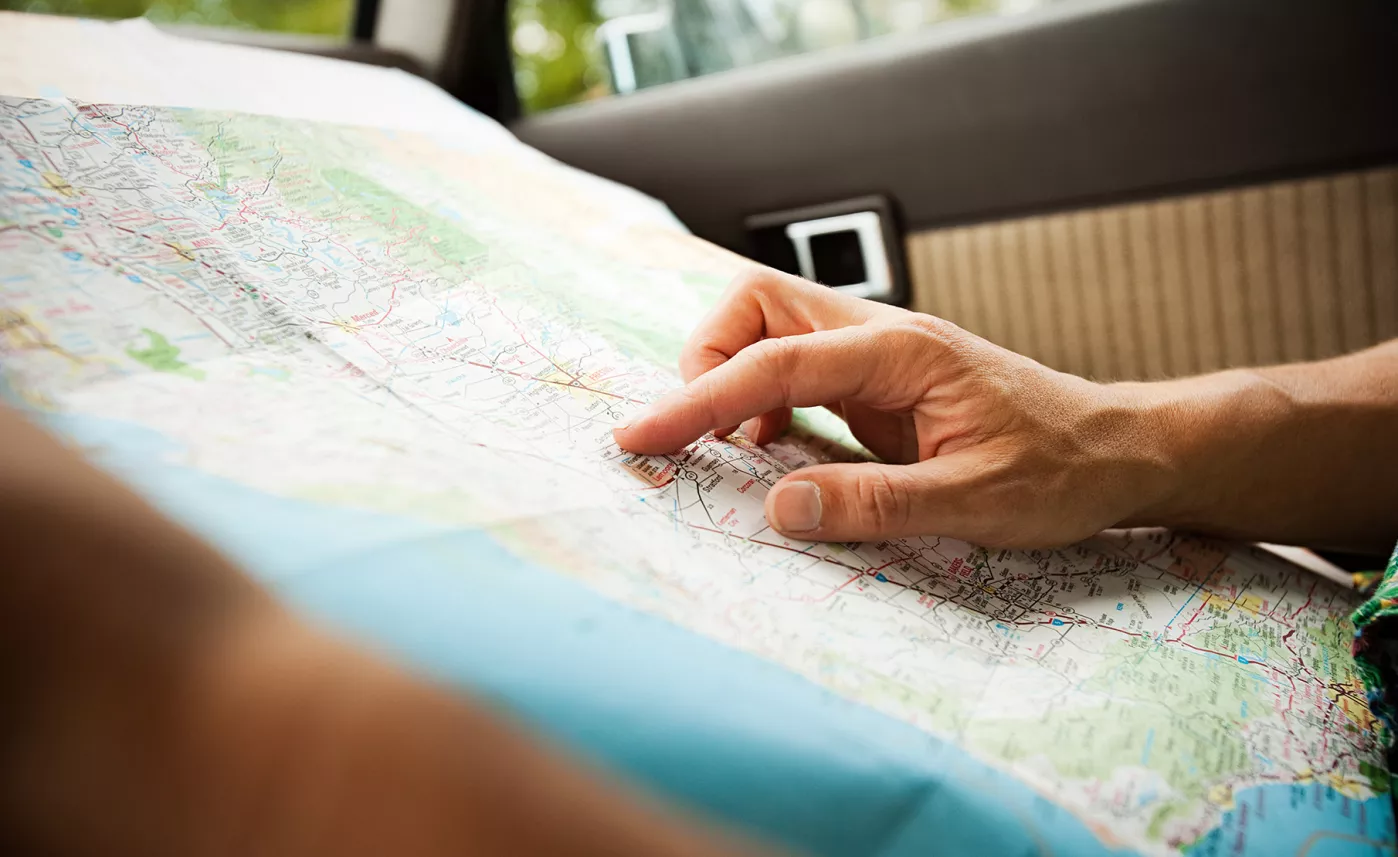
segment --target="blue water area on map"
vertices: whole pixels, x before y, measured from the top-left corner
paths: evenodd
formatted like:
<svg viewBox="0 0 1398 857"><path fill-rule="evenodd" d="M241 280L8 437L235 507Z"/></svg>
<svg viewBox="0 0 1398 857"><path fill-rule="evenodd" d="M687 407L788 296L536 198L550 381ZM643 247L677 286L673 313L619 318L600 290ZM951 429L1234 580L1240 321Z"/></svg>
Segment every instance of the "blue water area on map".
<svg viewBox="0 0 1398 857"><path fill-rule="evenodd" d="M1218 827L1192 845L1187 852L1191 857L1270 857L1303 853L1308 857L1333 857L1358 854L1393 855L1394 817L1387 795L1383 797L1384 807L1377 798L1361 801L1346 797L1332 788L1315 784L1269 784L1238 790L1234 795L1234 808L1225 813ZM1365 841L1387 841L1388 847L1364 845Z"/></svg>
<svg viewBox="0 0 1398 857"><path fill-rule="evenodd" d="M1103 845L1079 820L1015 780L909 725L834 695L793 673L602 597L582 584L519 559L482 532L277 497L168 463L171 445L146 429L119 423L61 418L49 421L168 512L224 549L304 613L439 679L497 702L540 731L607 768L717 818L813 854L839 855L1121 854ZM1317 831L1391 839L1393 820L1388 797L1342 804L1328 797L1289 814L1273 792L1261 789L1255 802L1240 791L1236 825L1248 824L1246 851L1199 851L1203 854L1287 854ZM1310 857L1373 853L1353 841L1322 837ZM1237 832L1226 819L1217 842L1233 842Z"/></svg>

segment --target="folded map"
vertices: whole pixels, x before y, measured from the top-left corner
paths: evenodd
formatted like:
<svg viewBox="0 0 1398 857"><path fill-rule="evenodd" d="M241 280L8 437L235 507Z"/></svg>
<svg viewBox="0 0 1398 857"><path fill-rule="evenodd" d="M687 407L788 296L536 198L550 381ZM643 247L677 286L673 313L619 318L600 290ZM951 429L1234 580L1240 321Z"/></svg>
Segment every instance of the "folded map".
<svg viewBox="0 0 1398 857"><path fill-rule="evenodd" d="M632 217L540 156L470 140L209 110L8 98L0 99L0 358L6 393L234 557L297 607L448 682L496 701L557 741L698 810L798 849L821 854L1376 854L1393 848L1394 822L1382 742L1349 654L1356 594L1261 550L1152 531L1113 532L1065 550L998 551L940 538L823 545L784 538L765 525L763 496L787 470L855 454L823 411L770 448L708 437L669 456L630 456L612 443L611 425L675 385L678 347L741 261L656 219Z"/></svg>

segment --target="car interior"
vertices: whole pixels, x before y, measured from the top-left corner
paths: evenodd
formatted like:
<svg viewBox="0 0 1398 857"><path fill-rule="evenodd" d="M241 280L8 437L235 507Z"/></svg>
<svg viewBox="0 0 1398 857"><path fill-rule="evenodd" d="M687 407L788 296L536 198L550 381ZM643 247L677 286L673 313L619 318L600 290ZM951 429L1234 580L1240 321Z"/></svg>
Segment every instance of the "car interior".
<svg viewBox="0 0 1398 857"><path fill-rule="evenodd" d="M695 234L755 259L834 285L859 277L858 242L828 240L827 264L803 270L778 227L838 212L875 211L885 230L892 299L944 318L1060 369L1097 378L1162 378L1230 366L1321 358L1398 336L1398 207L1397 9L1384 2L1321 4L1289 0L1086 0L1048 4L1017 14L972 16L523 116L508 64L506 3L470 0L458 6L440 81L449 91L508 125L522 140L565 162L642 190L666 203Z"/></svg>
<svg viewBox="0 0 1398 857"><path fill-rule="evenodd" d="M121 31L125 51L165 35L279 51L229 58L227 69L202 69L192 52L182 63L191 81L170 80L155 60L119 56L98 31L72 31L71 50L88 52L91 80L115 62L182 108L186 92L237 93L239 113L295 101L312 121L358 116L375 132L460 131L483 150L506 143L516 150L493 187L524 196L557 220L586 219L587 205L548 192L589 181L644 213L748 259L854 295L934 315L1058 370L1096 380L1148 380L1330 357L1398 338L1398 9L1391 0L341 0L0 0L0 26L8 9L113 18L144 13L149 19ZM27 98L85 100L78 94L40 87L54 68L73 75L80 64L37 37L0 43L4 84ZM1379 568L1387 557L1319 553L1341 578ZM1307 697L1326 716L1364 698L1331 682ZM531 185L529 171L551 159L572 168ZM504 368L504 374L576 392L583 382L535 377ZM1188 606L1214 571L1184 572ZM1248 667L1252 652L1195 651ZM1333 647L1347 653L1359 635L1345 625ZM56 172L43 177L54 194L72 190ZM153 358L171 345L148 331ZM854 570L842 587L888 566ZM1195 603L1192 616L1238 593ZM25 15L31 33L58 33ZM800 555L808 549L759 543ZM995 624L1006 638L1023 630ZM240 79L223 90L220 73Z"/></svg>
<svg viewBox="0 0 1398 857"><path fill-rule="evenodd" d="M307 35L161 23L179 35L289 50L396 68L425 78L548 156L659 199L696 235L759 262L844 290L938 316L1057 369L1100 380L1162 379L1230 367L1316 359L1360 349L1398 335L1398 17L1384 0L1326 3L1286 0L976 0L952 3L870 0L630 0L561 3L542 0L358 0L339 36Z"/></svg>

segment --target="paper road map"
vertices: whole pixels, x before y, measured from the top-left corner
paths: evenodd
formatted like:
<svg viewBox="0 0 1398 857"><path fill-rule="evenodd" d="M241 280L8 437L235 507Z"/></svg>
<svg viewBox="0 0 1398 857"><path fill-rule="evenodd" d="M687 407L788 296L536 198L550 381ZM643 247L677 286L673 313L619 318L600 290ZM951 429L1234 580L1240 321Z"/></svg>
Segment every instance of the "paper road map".
<svg viewBox="0 0 1398 857"><path fill-rule="evenodd" d="M685 333L731 275L734 260L675 230L625 220L550 162L476 151L467 143L223 112L0 99L0 358L12 400L76 424L135 426L161 440L162 456L177 468L320 509L352 509L483 533L518 559L705 638L776 664L968 758L1012 800L1022 793L1055 811L1024 823L1047 853L1073 828L1103 852L1332 855L1389 853L1394 824L1378 733L1348 653L1355 595L1262 553L1145 531L1106 536L1067 550L989 551L941 538L826 546L788 540L767 528L761 508L766 490L789 468L839 454L839 446L798 435L767 450L707 438L669 457L628 457L611 442L610 425L679 382L673 367Z"/></svg>

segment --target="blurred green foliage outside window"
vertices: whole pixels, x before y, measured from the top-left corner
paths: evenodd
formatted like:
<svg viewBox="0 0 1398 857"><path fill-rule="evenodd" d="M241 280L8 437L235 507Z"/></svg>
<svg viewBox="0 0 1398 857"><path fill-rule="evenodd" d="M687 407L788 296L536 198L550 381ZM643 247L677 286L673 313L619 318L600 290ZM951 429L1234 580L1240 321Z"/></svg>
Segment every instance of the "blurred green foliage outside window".
<svg viewBox="0 0 1398 857"><path fill-rule="evenodd" d="M596 27L601 21L594 0L510 0L510 20L516 87L526 112L536 112L612 93L605 64L596 43Z"/></svg>
<svg viewBox="0 0 1398 857"><path fill-rule="evenodd" d="M953 18L974 14L1021 12L1054 0L509 0L516 87L525 112L536 112L598 97L758 63L774 58L824 49L893 33L914 30Z"/></svg>
<svg viewBox="0 0 1398 857"><path fill-rule="evenodd" d="M336 36L346 36L350 31L356 0L0 0L0 9L52 14L114 19L144 16L159 23L262 30Z"/></svg>

